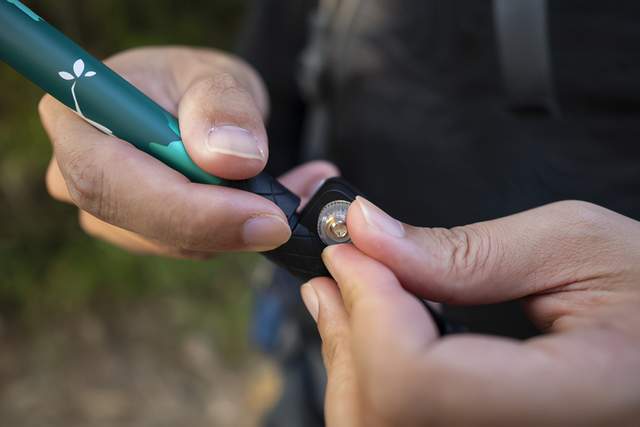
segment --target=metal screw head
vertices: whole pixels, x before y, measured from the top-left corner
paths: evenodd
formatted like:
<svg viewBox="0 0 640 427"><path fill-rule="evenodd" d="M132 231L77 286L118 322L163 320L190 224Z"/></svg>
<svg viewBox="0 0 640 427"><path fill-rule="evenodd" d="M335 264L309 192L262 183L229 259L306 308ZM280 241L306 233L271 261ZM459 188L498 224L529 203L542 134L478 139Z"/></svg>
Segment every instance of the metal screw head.
<svg viewBox="0 0 640 427"><path fill-rule="evenodd" d="M342 239L346 237L347 237L348 233L347 227L345 222L341 221L337 221L333 218L329 225L329 230L333 236L337 239Z"/></svg>
<svg viewBox="0 0 640 427"><path fill-rule="evenodd" d="M327 204L321 211L318 220L318 235L325 244L330 245L350 242L350 238L346 222L347 211L351 203L347 201L339 200Z"/></svg>

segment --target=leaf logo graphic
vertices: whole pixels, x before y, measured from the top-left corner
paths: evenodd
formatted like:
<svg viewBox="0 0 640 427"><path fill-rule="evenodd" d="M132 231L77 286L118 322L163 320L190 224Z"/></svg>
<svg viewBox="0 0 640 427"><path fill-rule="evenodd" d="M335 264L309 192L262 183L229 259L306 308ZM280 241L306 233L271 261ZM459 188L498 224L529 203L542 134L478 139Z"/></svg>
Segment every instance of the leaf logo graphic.
<svg viewBox="0 0 640 427"><path fill-rule="evenodd" d="M85 64L82 59L78 59L73 66L73 72L75 76L70 73L65 71L59 72L59 76L65 80L76 80L77 78L81 78L85 68ZM83 75L86 77L94 77L97 73L93 71L89 71Z"/></svg>
<svg viewBox="0 0 640 427"><path fill-rule="evenodd" d="M77 84L80 79L93 77L98 74L94 71L87 71L85 74L85 62L81 59L77 59L73 65L73 74L66 71L60 71L58 74L61 78L67 81L74 81L71 87L71 91L75 106L76 113L86 121L101 131L109 135L113 135L112 131L106 127L88 118L83 114L78 101L75 90Z"/></svg>

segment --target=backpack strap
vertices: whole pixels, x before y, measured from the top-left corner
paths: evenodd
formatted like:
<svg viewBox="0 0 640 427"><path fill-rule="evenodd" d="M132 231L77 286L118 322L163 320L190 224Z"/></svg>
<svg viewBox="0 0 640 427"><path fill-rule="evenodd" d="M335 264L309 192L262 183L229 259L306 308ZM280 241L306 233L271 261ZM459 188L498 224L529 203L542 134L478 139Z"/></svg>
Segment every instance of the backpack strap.
<svg viewBox="0 0 640 427"><path fill-rule="evenodd" d="M514 110L527 111L541 111L553 114L558 114L558 107L556 102L550 53L550 47L548 21L548 7L547 0L494 0L494 15L501 65L509 104Z"/></svg>
<svg viewBox="0 0 640 427"><path fill-rule="evenodd" d="M298 72L298 83L304 98L307 102L308 108L307 116L303 131L303 142L302 159L306 161L327 157L328 140L330 136L330 111L327 97L341 82L345 74L348 63L345 59L349 52L349 41L356 18L365 0L319 0L318 8L311 17L309 39L307 46L301 54Z"/></svg>
<svg viewBox="0 0 640 427"><path fill-rule="evenodd" d="M307 45L300 57L298 72L298 83L301 93L307 104L307 113L303 127L301 160L306 161L327 158L327 147L330 130L330 113L328 104L327 95L330 91L331 82L330 61L334 44L335 21L341 6L342 0L319 0L317 8L310 17L310 27Z"/></svg>

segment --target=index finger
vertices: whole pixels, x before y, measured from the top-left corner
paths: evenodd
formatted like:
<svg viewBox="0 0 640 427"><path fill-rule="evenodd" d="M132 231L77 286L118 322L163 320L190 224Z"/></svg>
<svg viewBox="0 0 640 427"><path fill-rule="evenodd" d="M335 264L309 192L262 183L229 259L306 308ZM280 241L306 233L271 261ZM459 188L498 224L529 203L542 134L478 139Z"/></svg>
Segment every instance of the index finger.
<svg viewBox="0 0 640 427"><path fill-rule="evenodd" d="M267 250L279 246L289 238L290 230L283 213L277 206L257 195L226 188L191 183L182 175L123 141L103 134L79 119L65 107L48 96L41 103L44 125L53 143L56 157L72 198L79 207L104 221L181 249L200 251Z"/></svg>
<svg viewBox="0 0 640 427"><path fill-rule="evenodd" d="M367 341L366 346L371 347L371 340L375 340L382 351L391 342L401 342L413 351L419 348L423 349L438 336L434 323L420 300L403 289L398 280L387 267L362 253L352 245L335 245L327 248L323 254L323 260L336 281L341 292L345 307L350 317L354 336L364 336ZM400 336L396 331L403 331Z"/></svg>

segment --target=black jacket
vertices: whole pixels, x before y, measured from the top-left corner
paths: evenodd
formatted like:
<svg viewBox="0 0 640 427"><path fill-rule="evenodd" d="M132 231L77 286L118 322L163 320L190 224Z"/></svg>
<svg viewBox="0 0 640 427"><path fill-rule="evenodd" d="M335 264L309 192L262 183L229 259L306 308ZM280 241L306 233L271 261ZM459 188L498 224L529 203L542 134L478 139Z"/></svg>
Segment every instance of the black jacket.
<svg viewBox="0 0 640 427"><path fill-rule="evenodd" d="M329 158L339 165L345 176L391 214L415 225L448 227L499 217L558 200L578 199L592 202L640 220L640 5L636 1L566 0L549 2L551 57L561 115L555 116L510 111L505 100L490 0L365 0L354 22L352 35L341 59L341 78L327 87L330 116ZM269 125L272 172L280 172L299 162L301 131L307 109L295 81L301 49L306 45L308 17L316 2L305 0L256 0L243 42L243 53L265 78L272 97L272 117ZM512 319L523 317L511 305L508 314L494 307L455 311L479 331L525 336L532 330Z"/></svg>

